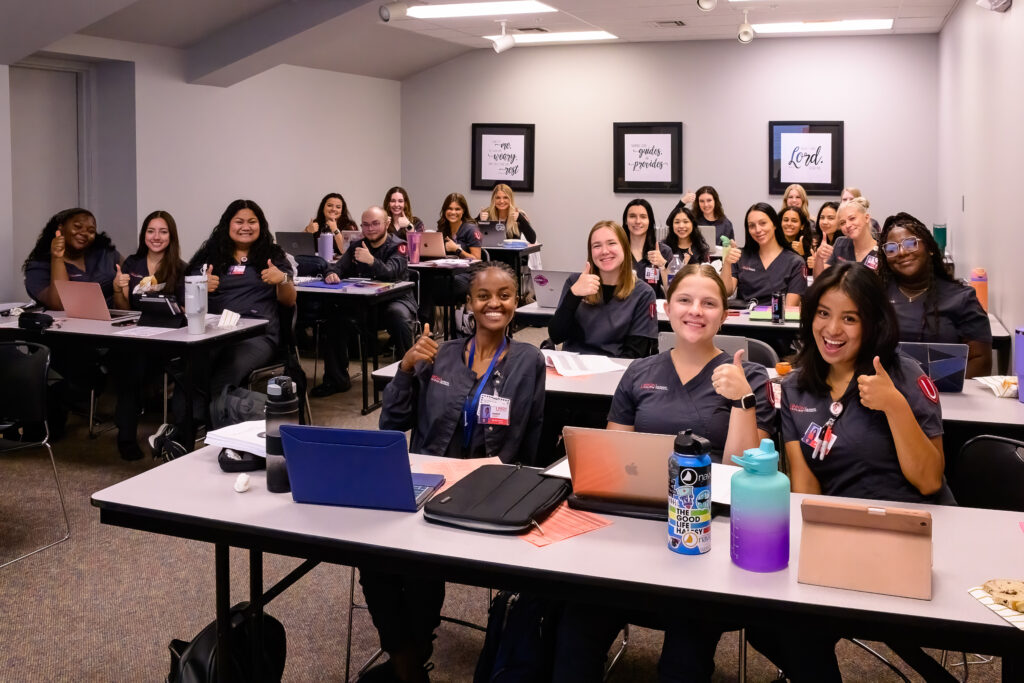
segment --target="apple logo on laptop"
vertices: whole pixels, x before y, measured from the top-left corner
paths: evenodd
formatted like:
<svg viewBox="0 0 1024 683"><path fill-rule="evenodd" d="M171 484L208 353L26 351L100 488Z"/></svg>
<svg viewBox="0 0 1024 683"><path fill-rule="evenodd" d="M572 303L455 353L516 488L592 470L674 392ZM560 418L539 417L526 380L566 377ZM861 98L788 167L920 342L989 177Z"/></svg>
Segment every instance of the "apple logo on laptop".
<svg viewBox="0 0 1024 683"><path fill-rule="evenodd" d="M637 476L639 472L636 463L631 463L625 466L625 470L627 474L633 476Z"/></svg>

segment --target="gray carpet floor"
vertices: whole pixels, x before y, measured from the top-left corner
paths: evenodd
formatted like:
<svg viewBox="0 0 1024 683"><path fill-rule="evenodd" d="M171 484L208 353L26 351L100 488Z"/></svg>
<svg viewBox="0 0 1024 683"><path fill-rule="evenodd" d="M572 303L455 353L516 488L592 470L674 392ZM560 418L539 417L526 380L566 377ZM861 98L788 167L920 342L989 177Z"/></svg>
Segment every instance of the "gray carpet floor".
<svg viewBox="0 0 1024 683"><path fill-rule="evenodd" d="M71 539L0 570L0 682L47 681L163 681L169 662L167 646L172 638L190 639L214 618L213 547L207 544L103 525L89 501L91 493L158 465L151 459L130 463L119 460L112 431L89 440L84 419L72 415L67 435L53 446L70 519ZM287 628L288 649L285 681L343 681L350 567L322 564L267 607ZM0 454L0 564L60 536L63 522L48 458L43 450ZM432 681L469 681L484 635L466 627L442 624L436 644ZM634 627L626 654L611 674L611 681L653 681L662 638L661 633ZM358 384L351 392L312 402L316 424L375 428L379 413L361 417ZM845 681L896 681L899 677L845 640L837 648ZM449 585L444 614L486 623L487 589ZM376 633L365 610L356 611L353 629L353 659L355 668L377 648ZM736 633L724 635L717 652L715 681L737 680ZM247 554L232 552L233 603L247 599ZM265 559L265 583L267 587L300 563L298 559L269 555ZM748 681L772 681L777 671L755 651L749 650ZM999 659L970 667L970 681L999 681ZM140 427L140 443L160 422L158 405L151 406ZM107 395L100 404L109 414L115 397ZM540 332L527 330L520 335L535 342ZM949 669L961 677L962 666ZM353 364L353 378L357 380L358 365Z"/></svg>

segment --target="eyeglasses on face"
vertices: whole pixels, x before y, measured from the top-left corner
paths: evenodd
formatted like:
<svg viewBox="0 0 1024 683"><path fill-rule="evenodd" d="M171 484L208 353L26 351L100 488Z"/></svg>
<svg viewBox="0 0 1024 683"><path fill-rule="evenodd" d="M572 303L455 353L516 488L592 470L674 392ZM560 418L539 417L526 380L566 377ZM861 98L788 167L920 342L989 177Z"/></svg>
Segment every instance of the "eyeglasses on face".
<svg viewBox="0 0 1024 683"><path fill-rule="evenodd" d="M912 252L917 251L921 244L921 240L916 237L910 237L898 242L887 242L882 245L883 250L886 256L895 256L901 251Z"/></svg>
<svg viewBox="0 0 1024 683"><path fill-rule="evenodd" d="M384 224L381 220L376 220L372 222L361 222L361 229L366 229L371 227L376 228L381 228Z"/></svg>

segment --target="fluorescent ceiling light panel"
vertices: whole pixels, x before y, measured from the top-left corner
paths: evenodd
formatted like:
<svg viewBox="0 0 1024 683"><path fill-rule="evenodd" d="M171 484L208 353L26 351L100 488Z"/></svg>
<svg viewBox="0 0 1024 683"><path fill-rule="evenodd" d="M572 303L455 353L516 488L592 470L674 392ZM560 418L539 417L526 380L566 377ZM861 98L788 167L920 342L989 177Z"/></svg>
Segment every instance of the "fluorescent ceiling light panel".
<svg viewBox="0 0 1024 683"><path fill-rule="evenodd" d="M408 7L407 15L414 18L429 19L502 15L556 12L555 8L534 0L510 0L510 1L423 5L413 5Z"/></svg>
<svg viewBox="0 0 1024 683"><path fill-rule="evenodd" d="M865 19L861 20L818 21L752 24L756 34L799 33L863 31L891 30L893 25L893 19Z"/></svg>
<svg viewBox="0 0 1024 683"><path fill-rule="evenodd" d="M536 34L512 34L516 44L529 44L559 42L594 41L603 40L615 40L619 37L605 31L592 31L560 32ZM499 35L483 36L489 40L499 39Z"/></svg>

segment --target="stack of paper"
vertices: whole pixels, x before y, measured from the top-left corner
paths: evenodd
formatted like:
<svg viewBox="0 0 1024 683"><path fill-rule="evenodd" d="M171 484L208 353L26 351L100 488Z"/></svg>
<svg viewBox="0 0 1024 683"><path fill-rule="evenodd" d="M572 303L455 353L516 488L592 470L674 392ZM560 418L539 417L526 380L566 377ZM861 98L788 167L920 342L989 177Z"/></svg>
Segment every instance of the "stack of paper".
<svg viewBox="0 0 1024 683"><path fill-rule="evenodd" d="M265 420L254 420L224 427L207 433L205 439L206 444L250 453L262 457L266 457L265 440Z"/></svg>
<svg viewBox="0 0 1024 683"><path fill-rule="evenodd" d="M1018 378L1015 376L991 376L987 377L977 377L973 378L992 391L996 397L1017 398L1019 390L1018 383Z"/></svg>
<svg viewBox="0 0 1024 683"><path fill-rule="evenodd" d="M625 370L625 366L608 357L596 355L583 355L571 352L547 350L541 350L545 357L546 365L555 369L560 375L569 377L621 371Z"/></svg>

